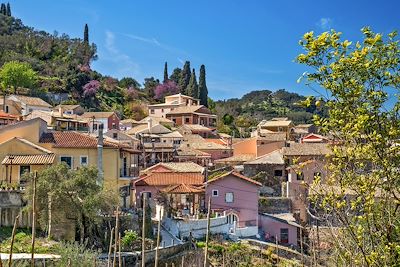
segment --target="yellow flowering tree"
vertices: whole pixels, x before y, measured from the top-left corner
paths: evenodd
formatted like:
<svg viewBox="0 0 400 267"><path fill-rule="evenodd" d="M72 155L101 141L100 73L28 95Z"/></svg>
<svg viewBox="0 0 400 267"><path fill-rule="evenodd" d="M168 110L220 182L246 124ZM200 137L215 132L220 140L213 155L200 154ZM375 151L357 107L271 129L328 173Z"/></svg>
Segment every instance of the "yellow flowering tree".
<svg viewBox="0 0 400 267"><path fill-rule="evenodd" d="M341 38L341 33L333 30L316 36L313 32L306 33L300 42L304 52L297 57L296 61L307 66L311 70L302 75L308 85L316 85L326 91L322 95L330 115L326 118L315 116L314 120L323 132L333 136L335 141L328 159L328 175L322 184L321 179L316 179L315 183L310 189L310 200L316 208L337 221L337 231L332 232L332 240L335 245L328 260L334 266L396 266L400 261L400 122L400 98L395 93L399 93L400 81L400 56L399 43L396 31L384 36L374 32L368 27L362 29L363 41L354 43ZM316 98L310 98L305 104L310 105Z"/></svg>

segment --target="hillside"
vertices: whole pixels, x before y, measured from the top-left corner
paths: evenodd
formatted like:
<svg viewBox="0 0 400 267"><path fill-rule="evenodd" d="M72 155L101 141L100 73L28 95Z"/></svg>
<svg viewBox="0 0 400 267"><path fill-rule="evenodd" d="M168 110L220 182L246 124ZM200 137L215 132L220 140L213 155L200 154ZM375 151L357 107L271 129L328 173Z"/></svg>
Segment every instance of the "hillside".
<svg viewBox="0 0 400 267"><path fill-rule="evenodd" d="M147 111L145 107L149 102L161 102L165 95L180 92L185 93L194 92L207 103L207 88L205 84L205 66L201 65L199 83L197 82L194 70L191 77L190 61L186 61L183 67L174 69L169 76L166 62L164 72L164 83L153 77L145 78L142 84L130 76L119 80L115 78L103 75L91 69L91 63L97 59L95 43L90 43L88 26L83 27L83 38L72 38L65 34L51 33L36 30L23 24L21 20L10 15L0 14L0 66L12 62L27 62L37 75L34 85L28 89L28 94L40 96L53 104L64 103L79 104L91 111L106 111L115 110L123 117L143 118ZM319 111L313 106L307 109L295 104L306 98L296 93L290 93L282 89L275 92L268 90L254 91L245 95L240 99L231 99L223 101L209 101L209 106L221 119L217 128L222 132L248 135L249 127L256 125L259 120L282 116L286 116L298 123L310 122L313 114ZM200 95L200 87L205 88L206 94ZM2 90L10 94L10 89L3 86Z"/></svg>
<svg viewBox="0 0 400 267"><path fill-rule="evenodd" d="M235 98L221 101L216 101L214 104L214 110L220 118L223 118L221 122L218 126L220 131L228 133L236 132L236 136L241 135L245 136L249 134L249 127L256 126L258 122L265 119L267 120L276 117L287 117L295 122L295 124L304 123L311 123L312 121L313 114L318 114L322 115L326 112L324 108L317 108L314 104L307 108L299 104L306 99L306 97L298 94L289 92L284 89L282 89L275 91L265 90L253 91L244 95L243 97L239 99Z"/></svg>

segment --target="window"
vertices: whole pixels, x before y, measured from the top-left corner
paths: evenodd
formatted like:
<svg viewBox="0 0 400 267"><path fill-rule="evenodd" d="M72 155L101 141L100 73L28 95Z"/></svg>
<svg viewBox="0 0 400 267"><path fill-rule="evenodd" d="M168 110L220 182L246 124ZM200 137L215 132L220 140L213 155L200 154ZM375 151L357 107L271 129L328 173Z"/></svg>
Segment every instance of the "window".
<svg viewBox="0 0 400 267"><path fill-rule="evenodd" d="M322 176L321 172L315 172L314 175L314 179L318 178L321 179L322 177Z"/></svg>
<svg viewBox="0 0 400 267"><path fill-rule="evenodd" d="M28 165L21 165L20 168L20 176L21 178L24 174L29 173L30 173L30 166Z"/></svg>
<svg viewBox="0 0 400 267"><path fill-rule="evenodd" d="M85 166L89 165L88 164L88 157L86 156L80 156L80 165Z"/></svg>
<svg viewBox="0 0 400 267"><path fill-rule="evenodd" d="M116 129L117 128L115 123L112 123L112 129Z"/></svg>
<svg viewBox="0 0 400 267"><path fill-rule="evenodd" d="M281 132L283 132L283 128L282 127L278 127L278 131Z"/></svg>
<svg viewBox="0 0 400 267"><path fill-rule="evenodd" d="M225 201L226 203L230 203L234 202L234 196L233 192L229 192L225 194Z"/></svg>
<svg viewBox="0 0 400 267"><path fill-rule="evenodd" d="M72 167L72 157L70 156L61 156L60 158L60 162L65 162L71 169Z"/></svg>
<svg viewBox="0 0 400 267"><path fill-rule="evenodd" d="M297 175L297 180L304 180L304 176L303 172L298 172Z"/></svg>
<svg viewBox="0 0 400 267"><path fill-rule="evenodd" d="M288 228L281 228L280 231L280 242L286 244L289 242L288 237L289 239L289 235Z"/></svg>
<svg viewBox="0 0 400 267"><path fill-rule="evenodd" d="M189 123L190 122L190 118L185 118L185 123Z"/></svg>
<svg viewBox="0 0 400 267"><path fill-rule="evenodd" d="M97 124L93 124L93 130L97 130L98 129L98 125Z"/></svg>
<svg viewBox="0 0 400 267"><path fill-rule="evenodd" d="M29 110L29 113L32 113L33 109L31 107Z"/></svg>
<svg viewBox="0 0 400 267"><path fill-rule="evenodd" d="M5 112L8 113L9 113L9 106L7 104Z"/></svg>
<svg viewBox="0 0 400 267"><path fill-rule="evenodd" d="M162 114L164 111L164 109L161 109Z"/></svg>
<svg viewBox="0 0 400 267"><path fill-rule="evenodd" d="M283 171L281 170L274 170L274 176L279 176L280 178L283 174Z"/></svg>
<svg viewBox="0 0 400 267"><path fill-rule="evenodd" d="M214 197L218 197L219 193L218 194L218 190L212 190L212 196Z"/></svg>
<svg viewBox="0 0 400 267"><path fill-rule="evenodd" d="M118 138L118 133L113 133L113 138L116 139Z"/></svg>
<svg viewBox="0 0 400 267"><path fill-rule="evenodd" d="M153 109L151 109L150 112L151 114L155 114L155 110Z"/></svg>

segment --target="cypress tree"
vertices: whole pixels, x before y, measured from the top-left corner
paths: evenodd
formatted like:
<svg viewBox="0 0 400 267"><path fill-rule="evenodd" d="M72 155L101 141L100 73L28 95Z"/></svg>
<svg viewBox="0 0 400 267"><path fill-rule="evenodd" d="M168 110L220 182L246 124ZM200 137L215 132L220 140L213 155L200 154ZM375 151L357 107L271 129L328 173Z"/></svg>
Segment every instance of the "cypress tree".
<svg viewBox="0 0 400 267"><path fill-rule="evenodd" d="M201 65L200 70L199 80L199 84L198 88L199 92L200 104L205 106L208 107L208 90L206 85L206 81L205 66L203 65Z"/></svg>
<svg viewBox="0 0 400 267"><path fill-rule="evenodd" d="M168 80L168 75L167 62L165 62L164 69L164 78L163 82L166 83Z"/></svg>
<svg viewBox="0 0 400 267"><path fill-rule="evenodd" d="M6 7L4 3L2 3L0 9L0 14L6 15Z"/></svg>
<svg viewBox="0 0 400 267"><path fill-rule="evenodd" d="M185 93L187 88L190 81L191 76L190 67L190 61L186 61L183 68L181 75L181 80L180 78L179 86L181 93Z"/></svg>
<svg viewBox="0 0 400 267"><path fill-rule="evenodd" d="M174 81L178 86L181 78L181 76L182 70L179 68L175 68L169 78L169 80Z"/></svg>
<svg viewBox="0 0 400 267"><path fill-rule="evenodd" d="M186 95L196 98L198 98L199 97L198 86L196 78L195 69L193 69L192 72L190 79L189 84L186 91Z"/></svg>
<svg viewBox="0 0 400 267"><path fill-rule="evenodd" d="M6 14L7 16L11 16L11 8L9 3L7 3L6 10Z"/></svg>
<svg viewBox="0 0 400 267"><path fill-rule="evenodd" d="M89 44L89 31L88 26L89 25L85 24L84 31L84 42L85 44Z"/></svg>

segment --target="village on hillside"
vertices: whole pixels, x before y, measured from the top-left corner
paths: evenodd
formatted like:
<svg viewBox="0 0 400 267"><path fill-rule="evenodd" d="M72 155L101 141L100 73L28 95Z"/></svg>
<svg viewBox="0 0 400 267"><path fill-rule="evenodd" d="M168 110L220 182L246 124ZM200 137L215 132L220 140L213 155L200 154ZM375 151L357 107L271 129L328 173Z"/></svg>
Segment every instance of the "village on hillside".
<svg viewBox="0 0 400 267"><path fill-rule="evenodd" d="M4 109L0 114L1 124L0 133L1 181L0 194L7 193L9 200L2 204L0 225L12 226L16 217L23 212L25 201L18 200L25 192L26 180L24 174L38 172L63 162L71 169L78 169L87 166L95 166L101 175L101 183L119 189L120 212L137 215L146 200L152 219L152 229L160 221L163 231L172 237L162 241L167 246L181 243L191 238L204 238L208 228L211 234L224 236L231 240L248 239L257 242L267 242L284 246L300 252L300 242L311 239L303 228L315 226L316 222L310 213L310 205L305 196L309 194L308 187L317 176L323 180L326 175L325 157L329 152L329 143L334 142L331 138L318 134L318 128L311 124L295 124L287 118L275 118L261 121L253 131L250 138L237 138L217 132L215 126L218 119L208 108L199 104L199 100L182 94L165 96L165 103L147 106L149 116L140 121L129 119L121 120L116 112L86 112L80 105L59 105L54 107L39 98L19 95L8 95L1 104ZM53 225L52 236L59 240L73 240L77 239L74 219L66 217ZM31 226L30 216L21 217L18 221L19 225ZM211 218L207 224L207 212Z"/></svg>
<svg viewBox="0 0 400 267"><path fill-rule="evenodd" d="M398 267L400 262L400 49L397 1L388 0L377 3L336 2L244 1L123 1L114 2L66 0L50 1L11 1L0 5L0 267L176 267L305 267L359 267Z"/></svg>

